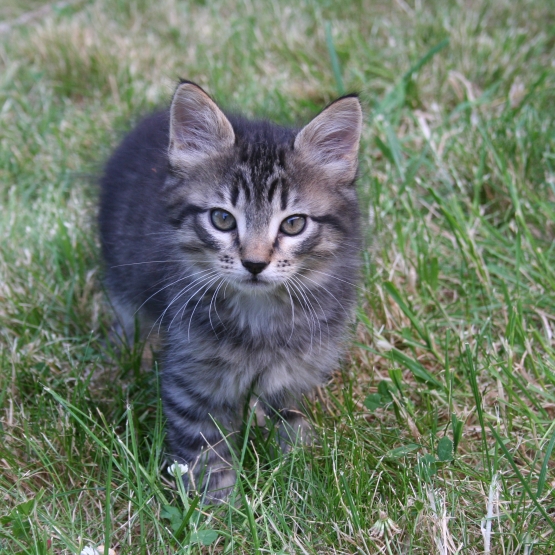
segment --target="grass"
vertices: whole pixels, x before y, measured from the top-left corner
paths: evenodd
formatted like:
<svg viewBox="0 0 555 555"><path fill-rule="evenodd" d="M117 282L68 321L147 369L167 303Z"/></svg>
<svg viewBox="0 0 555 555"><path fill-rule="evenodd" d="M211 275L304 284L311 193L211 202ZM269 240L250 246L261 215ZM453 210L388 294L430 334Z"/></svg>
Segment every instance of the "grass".
<svg viewBox="0 0 555 555"><path fill-rule="evenodd" d="M216 0L212 2L92 0L56 5L42 18L11 27L0 39L0 553L79 553L86 545L106 545L118 553L224 553L553 554L555 542L555 110L555 17L550 0L346 2ZM359 184L368 236L358 320L349 357L311 407L319 442L281 457L249 422L236 463L241 473L235 503L215 509L202 507L183 493L164 469L163 424L157 387L157 367L147 347L108 357L103 346L111 315L103 290L95 225L95 175L123 132L143 113L167 101L178 76L198 81L226 106L287 123L308 118L343 90L360 92L366 111ZM8 1L0 11L0 17L11 22L41 5L33 0Z"/></svg>

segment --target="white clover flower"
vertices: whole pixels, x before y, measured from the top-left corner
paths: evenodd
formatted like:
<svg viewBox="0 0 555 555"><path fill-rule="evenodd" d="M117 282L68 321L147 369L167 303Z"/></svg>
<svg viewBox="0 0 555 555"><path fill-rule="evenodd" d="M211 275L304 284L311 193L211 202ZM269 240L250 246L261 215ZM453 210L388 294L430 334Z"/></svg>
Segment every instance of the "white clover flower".
<svg viewBox="0 0 555 555"><path fill-rule="evenodd" d="M100 545L96 548L92 546L86 546L80 553L80 555L104 555L104 551L105 549L103 545ZM113 549L109 548L108 551L108 555L116 555L116 553Z"/></svg>
<svg viewBox="0 0 555 555"><path fill-rule="evenodd" d="M171 465L169 466L167 470L169 474L175 477L180 477L188 472L189 468L187 464L179 463L176 461Z"/></svg>

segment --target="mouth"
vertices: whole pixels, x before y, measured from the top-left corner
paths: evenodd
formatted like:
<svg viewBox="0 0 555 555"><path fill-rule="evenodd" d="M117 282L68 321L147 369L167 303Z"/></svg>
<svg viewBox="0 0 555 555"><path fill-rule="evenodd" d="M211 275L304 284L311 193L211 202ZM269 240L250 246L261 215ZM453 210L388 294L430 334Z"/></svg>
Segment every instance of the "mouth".
<svg viewBox="0 0 555 555"><path fill-rule="evenodd" d="M240 287L249 291L269 289L274 288L275 284L260 278L256 276L252 276L252 277L244 279L239 282Z"/></svg>

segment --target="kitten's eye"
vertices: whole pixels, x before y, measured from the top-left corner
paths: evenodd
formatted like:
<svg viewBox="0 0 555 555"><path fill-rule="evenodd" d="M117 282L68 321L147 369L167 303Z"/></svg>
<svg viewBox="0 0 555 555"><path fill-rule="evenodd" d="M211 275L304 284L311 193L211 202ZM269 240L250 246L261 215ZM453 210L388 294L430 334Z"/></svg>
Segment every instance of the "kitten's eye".
<svg viewBox="0 0 555 555"><path fill-rule="evenodd" d="M280 227L280 231L287 235L293 236L301 233L305 229L306 223L306 217L299 215L293 215L283 220Z"/></svg>
<svg viewBox="0 0 555 555"><path fill-rule="evenodd" d="M236 228L236 221L233 215L226 211L221 209L215 209L211 211L211 219L212 223L216 229L223 231L230 231Z"/></svg>

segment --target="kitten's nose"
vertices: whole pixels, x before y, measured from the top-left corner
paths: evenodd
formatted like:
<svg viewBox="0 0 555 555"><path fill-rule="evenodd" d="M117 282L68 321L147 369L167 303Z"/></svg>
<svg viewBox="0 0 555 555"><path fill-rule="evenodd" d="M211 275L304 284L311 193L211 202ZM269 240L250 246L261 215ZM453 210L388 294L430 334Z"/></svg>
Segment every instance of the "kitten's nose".
<svg viewBox="0 0 555 555"><path fill-rule="evenodd" d="M263 261L260 262L248 260L242 260L242 265L250 272L254 275L261 273L268 265L268 263Z"/></svg>

